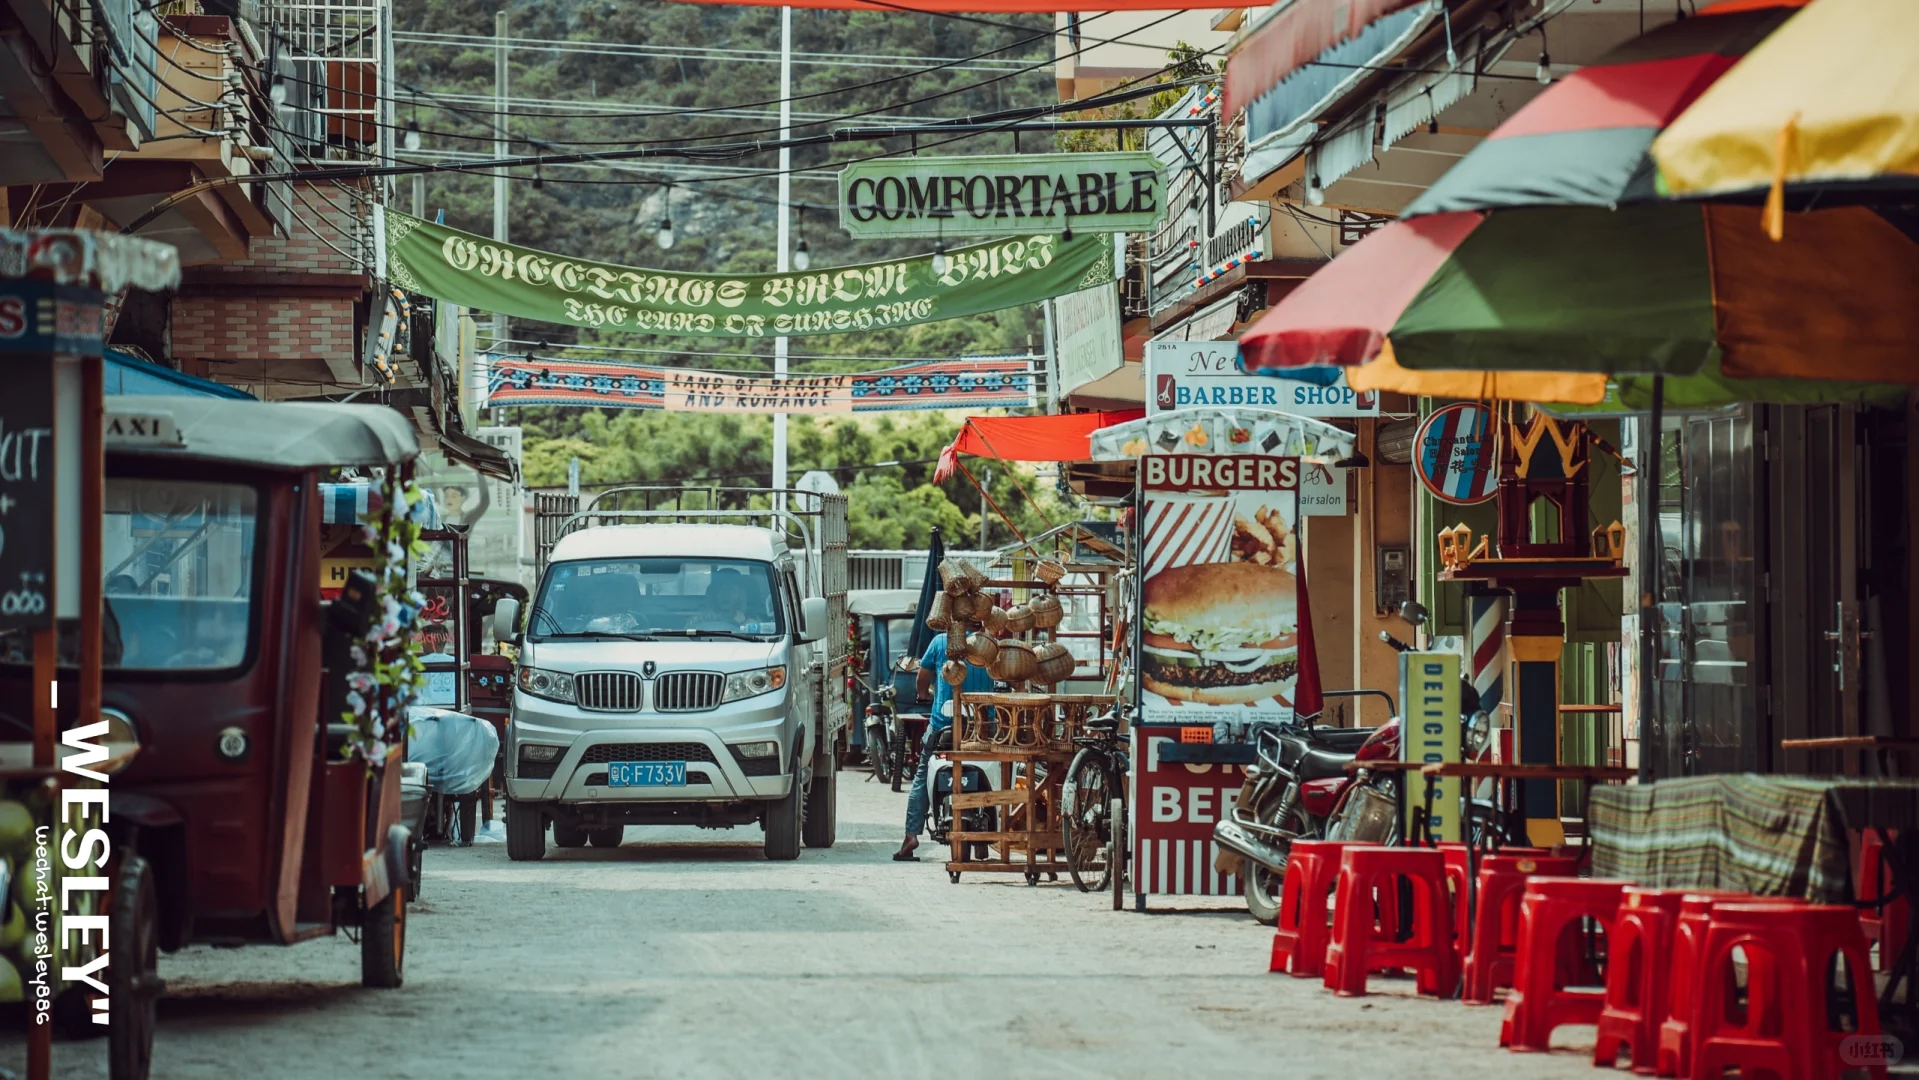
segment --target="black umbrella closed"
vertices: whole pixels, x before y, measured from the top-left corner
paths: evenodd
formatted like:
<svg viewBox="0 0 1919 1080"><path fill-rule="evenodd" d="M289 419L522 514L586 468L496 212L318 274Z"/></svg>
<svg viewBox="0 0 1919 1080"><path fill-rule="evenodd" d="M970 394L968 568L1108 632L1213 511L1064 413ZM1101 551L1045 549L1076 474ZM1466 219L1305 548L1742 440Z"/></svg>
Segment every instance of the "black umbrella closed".
<svg viewBox="0 0 1919 1080"><path fill-rule="evenodd" d="M944 558L944 544L939 530L936 526L932 531L927 563L909 644L908 654L916 660L922 656L929 645L933 631L926 625L934 599L942 589L942 582L938 574L938 566Z"/></svg>

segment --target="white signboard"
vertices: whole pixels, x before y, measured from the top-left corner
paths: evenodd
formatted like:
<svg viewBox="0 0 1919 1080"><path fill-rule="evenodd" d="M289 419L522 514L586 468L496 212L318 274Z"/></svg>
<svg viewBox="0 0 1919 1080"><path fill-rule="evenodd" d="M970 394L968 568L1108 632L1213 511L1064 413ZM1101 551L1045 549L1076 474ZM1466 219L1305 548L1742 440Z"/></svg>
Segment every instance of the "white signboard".
<svg viewBox="0 0 1919 1080"><path fill-rule="evenodd" d="M1064 295L1055 299L1056 354L1059 373L1059 393L1064 395L1120 369L1123 365L1120 310L1117 285L1107 284Z"/></svg>
<svg viewBox="0 0 1919 1080"><path fill-rule="evenodd" d="M1305 462L1301 466L1300 489L1300 516L1346 516L1349 512L1347 470L1323 463Z"/></svg>
<svg viewBox="0 0 1919 1080"><path fill-rule="evenodd" d="M1234 406L1272 409L1314 418L1379 416L1379 395L1375 392L1358 393L1347 387L1343 373L1330 387L1297 380L1246 374L1238 368L1238 344L1232 341L1156 341L1149 343L1146 356L1149 414L1195 406Z"/></svg>

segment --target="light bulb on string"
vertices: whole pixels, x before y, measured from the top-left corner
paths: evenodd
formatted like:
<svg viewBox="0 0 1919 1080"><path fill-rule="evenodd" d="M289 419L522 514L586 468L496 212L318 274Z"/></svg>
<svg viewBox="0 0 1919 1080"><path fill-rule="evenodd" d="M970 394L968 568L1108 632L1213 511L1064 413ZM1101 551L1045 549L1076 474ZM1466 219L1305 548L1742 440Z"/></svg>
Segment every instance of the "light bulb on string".
<svg viewBox="0 0 1919 1080"><path fill-rule="evenodd" d="M791 260L793 269L804 272L810 267L810 252L808 244L804 236L804 207L797 208L797 223L799 227L799 235Z"/></svg>
<svg viewBox="0 0 1919 1080"><path fill-rule="evenodd" d="M276 74L270 84L269 96L274 105L284 105L288 97L288 90L284 79Z"/></svg>
<svg viewBox="0 0 1919 1080"><path fill-rule="evenodd" d="M410 152L417 152L422 146L422 136L417 120L409 120L403 136L403 148Z"/></svg>
<svg viewBox="0 0 1919 1080"><path fill-rule="evenodd" d="M675 240L674 229L670 217L661 217L656 235L656 244L663 250L669 250L674 246Z"/></svg>
<svg viewBox="0 0 1919 1080"><path fill-rule="evenodd" d="M1551 60L1548 52L1542 50L1535 73L1537 81L1543 85L1550 85L1553 81L1553 74L1551 68Z"/></svg>
<svg viewBox="0 0 1919 1080"><path fill-rule="evenodd" d="M943 238L939 238L936 242L931 261L931 268L934 275L944 277L949 267L949 263Z"/></svg>
<svg viewBox="0 0 1919 1080"><path fill-rule="evenodd" d="M1314 206L1324 205L1325 199L1325 193L1318 175L1314 174L1309 180L1305 193L1305 199L1308 204Z"/></svg>

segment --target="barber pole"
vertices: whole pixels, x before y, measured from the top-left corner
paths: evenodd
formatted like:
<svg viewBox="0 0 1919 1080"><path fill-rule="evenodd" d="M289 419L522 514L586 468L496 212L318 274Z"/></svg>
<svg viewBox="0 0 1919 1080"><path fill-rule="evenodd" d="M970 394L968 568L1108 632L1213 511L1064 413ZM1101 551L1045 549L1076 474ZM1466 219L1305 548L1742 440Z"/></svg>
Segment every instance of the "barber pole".
<svg viewBox="0 0 1919 1080"><path fill-rule="evenodd" d="M1503 697L1503 680L1510 658L1506 635L1507 597L1504 593L1468 596L1470 622L1468 658L1472 684L1479 697L1479 709L1494 712Z"/></svg>

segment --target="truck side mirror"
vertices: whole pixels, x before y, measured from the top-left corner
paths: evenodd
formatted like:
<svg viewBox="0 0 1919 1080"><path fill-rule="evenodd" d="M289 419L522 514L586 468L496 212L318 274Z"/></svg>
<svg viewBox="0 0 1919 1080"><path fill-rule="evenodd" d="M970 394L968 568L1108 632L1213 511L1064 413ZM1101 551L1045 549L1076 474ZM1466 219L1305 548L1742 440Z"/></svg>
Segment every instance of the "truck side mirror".
<svg viewBox="0 0 1919 1080"><path fill-rule="evenodd" d="M802 600L802 621L801 640L805 642L813 642L821 640L826 634L828 615L827 602L825 598L813 597Z"/></svg>
<svg viewBox="0 0 1919 1080"><path fill-rule="evenodd" d="M518 631L519 601L512 597L506 597L499 600L493 612L493 628L495 640L504 643L510 643L516 640Z"/></svg>

